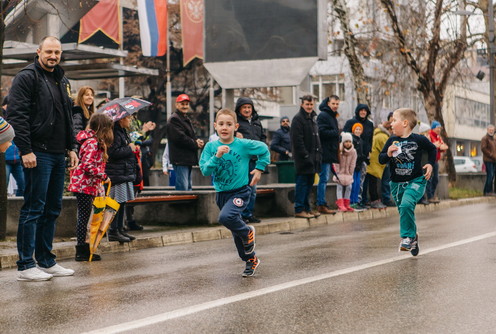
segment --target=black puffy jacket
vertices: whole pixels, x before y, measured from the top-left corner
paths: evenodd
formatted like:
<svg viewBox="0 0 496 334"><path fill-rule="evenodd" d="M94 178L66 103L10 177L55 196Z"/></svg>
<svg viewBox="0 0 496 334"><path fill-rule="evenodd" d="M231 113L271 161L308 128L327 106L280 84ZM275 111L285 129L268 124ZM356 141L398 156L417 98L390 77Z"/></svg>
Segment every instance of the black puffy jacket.
<svg viewBox="0 0 496 334"><path fill-rule="evenodd" d="M114 137L114 142L108 149L108 154L109 158L107 163L105 172L111 180L112 185L116 185L127 182L134 182L137 171L137 162L136 157L129 144L131 141L125 129L120 126L118 122L115 122L113 131Z"/></svg>
<svg viewBox="0 0 496 334"><path fill-rule="evenodd" d="M322 147L322 162L327 163L339 163L338 157L339 139L339 130L337 118L337 112L332 111L328 104L329 100L329 96L323 100L319 106L320 113L317 118L317 122L319 130L319 135Z"/></svg>
<svg viewBox="0 0 496 334"><path fill-rule="evenodd" d="M7 113L7 120L16 131L15 143L18 147L22 156L31 153L34 149L40 151L46 151L48 140L56 129L54 128L56 113L53 100L53 95L45 75L45 71L40 64L36 56L34 63L27 66L16 75L13 81L11 89L9 93L9 101ZM66 125L66 149L71 150L76 141L73 135L72 110L73 102L71 98L71 93L70 84L64 73L63 69L58 65L54 69L55 78L60 84L60 94L62 98L61 104L67 120Z"/></svg>
<svg viewBox="0 0 496 334"><path fill-rule="evenodd" d="M361 123L363 127L363 131L360 137L362 142L363 154L368 158L370 152L372 148L373 135L374 131L374 126L373 122L368 119L371 113L369 107L365 104L358 104L355 110L355 117L347 121L344 126L343 129L344 132L352 132L352 128L355 123ZM365 118L361 118L359 115L359 111L363 109L367 110L367 114Z"/></svg>
<svg viewBox="0 0 496 334"><path fill-rule="evenodd" d="M295 163L296 174L310 174L319 173L321 170L322 154L321 145L319 137L319 133L317 124L315 120L316 114L314 110L310 115L301 107L300 110L294 117L291 123L291 128L290 132L293 156Z"/></svg>
<svg viewBox="0 0 496 334"><path fill-rule="evenodd" d="M72 110L73 130L74 137L76 138L76 137L78 133L86 128L88 121L89 120L85 118L83 110L80 106L73 106ZM79 151L80 144L76 142L73 147Z"/></svg>

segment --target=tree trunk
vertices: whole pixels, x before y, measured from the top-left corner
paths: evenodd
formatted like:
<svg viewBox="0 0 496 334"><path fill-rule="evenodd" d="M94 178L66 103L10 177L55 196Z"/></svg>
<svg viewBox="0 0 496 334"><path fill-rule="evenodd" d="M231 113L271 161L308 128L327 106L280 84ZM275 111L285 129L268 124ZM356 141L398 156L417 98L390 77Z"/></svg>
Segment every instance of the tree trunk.
<svg viewBox="0 0 496 334"><path fill-rule="evenodd" d="M344 52L348 60L352 74L352 79L355 90L358 103L365 103L370 106L371 105L369 100L364 71L362 64L357 54L356 49L358 43L351 29L348 11L345 3L341 0L332 0L334 10L336 13L340 21L345 45Z"/></svg>

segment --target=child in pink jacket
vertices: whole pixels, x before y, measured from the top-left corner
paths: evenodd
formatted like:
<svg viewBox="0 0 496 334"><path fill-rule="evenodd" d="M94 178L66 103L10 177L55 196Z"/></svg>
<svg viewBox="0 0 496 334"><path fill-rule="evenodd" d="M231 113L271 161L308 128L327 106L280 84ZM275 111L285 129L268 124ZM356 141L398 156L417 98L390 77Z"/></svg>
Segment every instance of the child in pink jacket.
<svg viewBox="0 0 496 334"><path fill-rule="evenodd" d="M353 145L351 133L343 132L341 135L341 140L338 157L340 162L341 163L333 165L337 175L333 177L333 181L337 183L337 199L336 204L340 212L341 211L355 211L350 206L350 199L353 180L353 175L357 158L357 153Z"/></svg>
<svg viewBox="0 0 496 334"><path fill-rule="evenodd" d="M96 196L102 196L104 192L102 181L106 180L107 176L105 172L106 162L108 158L107 149L113 142L113 121L106 114L96 113L90 117L88 128L79 132L76 138L81 145L79 153L80 160L79 164L72 174L68 190L75 193L77 201L77 216L76 234L77 240L75 261L88 261L90 254L89 245L86 241L87 227L92 211L92 205L93 201ZM99 255L94 254L92 260L97 261L101 259Z"/></svg>

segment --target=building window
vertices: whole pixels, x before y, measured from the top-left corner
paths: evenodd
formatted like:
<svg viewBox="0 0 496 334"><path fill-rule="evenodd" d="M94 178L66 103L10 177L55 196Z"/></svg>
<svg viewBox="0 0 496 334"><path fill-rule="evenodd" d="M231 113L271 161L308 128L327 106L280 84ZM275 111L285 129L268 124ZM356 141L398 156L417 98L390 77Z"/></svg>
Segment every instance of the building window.
<svg viewBox="0 0 496 334"><path fill-rule="evenodd" d="M455 106L456 122L467 126L471 126L479 128L485 128L489 125L490 113L490 109L488 104L475 101L459 97L455 97Z"/></svg>
<svg viewBox="0 0 496 334"><path fill-rule="evenodd" d="M330 95L335 95L339 96L340 100L345 100L345 85L343 80L345 76L337 75L331 75L327 76L311 76L312 84L312 92L314 96L318 97L319 102Z"/></svg>

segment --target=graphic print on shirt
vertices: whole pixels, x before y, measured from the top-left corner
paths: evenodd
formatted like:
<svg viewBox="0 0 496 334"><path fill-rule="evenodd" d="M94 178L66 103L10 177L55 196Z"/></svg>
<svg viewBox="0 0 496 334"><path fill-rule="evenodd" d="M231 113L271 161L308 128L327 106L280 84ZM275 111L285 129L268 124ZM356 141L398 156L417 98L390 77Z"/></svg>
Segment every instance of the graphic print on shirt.
<svg viewBox="0 0 496 334"><path fill-rule="evenodd" d="M395 164L396 162L395 170L396 174L404 176L408 175L412 175L414 169L415 163L414 158L415 160L415 155L418 149L418 144L413 141L404 141L399 143L402 152L395 157Z"/></svg>
<svg viewBox="0 0 496 334"><path fill-rule="evenodd" d="M215 182L222 186L226 186L232 183L233 180L236 175L237 163L239 163L241 158L238 153L231 151L223 155L220 162L218 169L214 176Z"/></svg>

